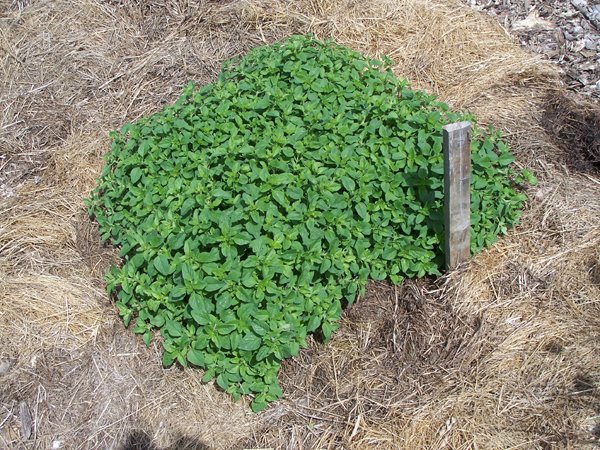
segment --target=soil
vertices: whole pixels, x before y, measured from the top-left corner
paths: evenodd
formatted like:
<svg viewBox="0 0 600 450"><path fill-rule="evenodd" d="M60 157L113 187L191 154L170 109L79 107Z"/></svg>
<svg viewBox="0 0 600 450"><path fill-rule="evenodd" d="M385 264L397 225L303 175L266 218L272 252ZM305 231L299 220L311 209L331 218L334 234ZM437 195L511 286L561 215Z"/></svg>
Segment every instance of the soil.
<svg viewBox="0 0 600 450"><path fill-rule="evenodd" d="M462 0L472 7L497 18L500 23L521 45L551 61L561 68L564 85L570 90L588 97L595 102L600 101L600 31L597 27L600 22L600 2L592 0ZM573 5L582 3L587 6L587 17Z"/></svg>
<svg viewBox="0 0 600 450"><path fill-rule="evenodd" d="M567 157L564 162L570 169L576 172L586 172L592 174L600 174L600 110L598 103L577 101L567 96L548 95L546 100L545 109L540 122L556 146L562 150ZM575 98L581 96L577 94Z"/></svg>

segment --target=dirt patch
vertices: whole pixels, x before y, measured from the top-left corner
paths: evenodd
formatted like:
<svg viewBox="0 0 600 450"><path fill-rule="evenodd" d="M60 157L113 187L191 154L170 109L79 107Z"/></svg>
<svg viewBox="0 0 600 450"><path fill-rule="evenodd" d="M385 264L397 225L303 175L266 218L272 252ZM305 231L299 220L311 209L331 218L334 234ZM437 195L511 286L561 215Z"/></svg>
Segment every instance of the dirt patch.
<svg viewBox="0 0 600 450"><path fill-rule="evenodd" d="M591 283L600 286L600 258L596 260L591 260L589 264L589 274Z"/></svg>
<svg viewBox="0 0 600 450"><path fill-rule="evenodd" d="M210 450L210 447L200 441L184 437L178 437L170 447L158 447L153 444L153 436L141 430L135 430L128 435L124 444L117 450Z"/></svg>
<svg viewBox="0 0 600 450"><path fill-rule="evenodd" d="M75 223L75 245L78 253L89 269L94 278L101 278L108 270L113 265L119 265L118 251L108 243L103 243L101 239L97 224L93 220L87 213L87 211L81 211Z"/></svg>
<svg viewBox="0 0 600 450"><path fill-rule="evenodd" d="M542 118L542 124L547 133L562 150L566 158L565 163L575 171L600 172L600 105L575 99L565 95L548 95L546 102L546 109Z"/></svg>

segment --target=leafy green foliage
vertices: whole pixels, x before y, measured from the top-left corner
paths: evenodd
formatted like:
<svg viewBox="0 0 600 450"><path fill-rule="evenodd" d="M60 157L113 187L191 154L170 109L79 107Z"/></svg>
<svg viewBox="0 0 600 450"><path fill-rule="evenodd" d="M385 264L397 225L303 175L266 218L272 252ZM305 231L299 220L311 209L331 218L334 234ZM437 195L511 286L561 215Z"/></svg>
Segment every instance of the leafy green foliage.
<svg viewBox="0 0 600 450"><path fill-rule="evenodd" d="M227 63L216 82L198 89L189 84L177 103L112 133L113 144L99 182L88 202L89 210L99 223L102 236L121 248L122 265L111 269L106 282L126 325L133 321L133 330L150 344L153 329L160 329L164 347L163 365L189 364L203 368L205 381L215 378L218 385L236 398L252 393L254 411L283 395L276 379L281 361L297 354L306 344L307 335L319 330L327 340L336 329L344 302L352 302L369 278L399 283L406 277L437 275L443 260L443 167L441 126L465 118L423 92L414 91L390 72L389 61L371 60L335 44L297 35L282 43L256 49L240 60ZM473 128L472 250L476 252L517 221L524 197L512 188L512 157L497 133Z"/></svg>

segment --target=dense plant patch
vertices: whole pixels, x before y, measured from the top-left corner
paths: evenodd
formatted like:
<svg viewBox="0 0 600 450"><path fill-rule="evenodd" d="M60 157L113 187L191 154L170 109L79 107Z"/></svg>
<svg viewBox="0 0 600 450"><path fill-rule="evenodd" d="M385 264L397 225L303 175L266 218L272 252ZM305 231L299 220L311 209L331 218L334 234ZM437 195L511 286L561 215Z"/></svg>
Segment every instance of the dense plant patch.
<svg viewBox="0 0 600 450"><path fill-rule="evenodd" d="M406 277L438 275L443 261L443 168L441 126L465 118L423 92L414 91L390 72L389 61L370 60L334 43L297 36L278 44L254 49L245 58L227 63L216 82L202 87L187 86L177 102L112 134L113 143L100 179L88 202L89 211L99 223L102 238L119 246L123 266L111 268L106 282L126 325L133 321L135 330L149 344L153 329L160 330L164 347L163 365L190 363L204 369L203 381L215 378L218 385L232 395L253 394L253 410L260 410L282 394L276 378L282 359L296 355L310 333L319 331L326 340L337 327L344 302L352 302L369 278L399 283ZM484 132L475 126L473 133L472 250L476 252L517 221L524 197L513 188L512 157L497 132Z"/></svg>

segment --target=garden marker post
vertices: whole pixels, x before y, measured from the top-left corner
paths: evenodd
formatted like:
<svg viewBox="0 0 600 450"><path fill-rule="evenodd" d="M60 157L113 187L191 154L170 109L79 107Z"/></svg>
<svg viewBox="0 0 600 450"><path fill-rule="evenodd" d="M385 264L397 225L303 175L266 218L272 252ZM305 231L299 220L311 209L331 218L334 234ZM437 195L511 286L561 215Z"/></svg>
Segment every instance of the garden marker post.
<svg viewBox="0 0 600 450"><path fill-rule="evenodd" d="M444 179L444 204L445 248L446 265L447 269L453 269L470 258L470 190L471 168L470 135L471 122L459 122L443 126Z"/></svg>

